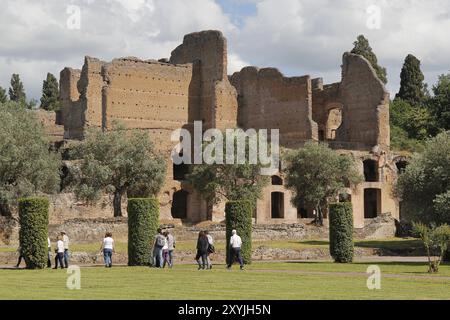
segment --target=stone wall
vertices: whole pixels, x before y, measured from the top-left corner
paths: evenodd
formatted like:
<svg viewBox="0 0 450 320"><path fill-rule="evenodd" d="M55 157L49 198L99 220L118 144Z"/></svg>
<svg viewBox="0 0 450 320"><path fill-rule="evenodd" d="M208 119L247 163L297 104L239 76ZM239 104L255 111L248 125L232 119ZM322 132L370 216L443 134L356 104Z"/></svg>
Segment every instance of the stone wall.
<svg viewBox="0 0 450 320"><path fill-rule="evenodd" d="M289 148L299 147L304 142L310 140L317 140L317 126L312 119L312 91L311 80L309 76L288 78L283 76L277 69L272 68L258 69L254 67L247 67L236 73L231 78L232 84L237 88L239 96L239 102L238 125L244 129L280 129L280 142L282 146Z"/></svg>

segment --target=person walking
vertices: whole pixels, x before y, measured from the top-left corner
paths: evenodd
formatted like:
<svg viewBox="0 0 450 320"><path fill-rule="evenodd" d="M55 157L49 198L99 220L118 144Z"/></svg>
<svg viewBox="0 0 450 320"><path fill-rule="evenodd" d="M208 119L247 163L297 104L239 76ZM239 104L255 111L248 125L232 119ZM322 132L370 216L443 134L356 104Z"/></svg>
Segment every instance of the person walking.
<svg viewBox="0 0 450 320"><path fill-rule="evenodd" d="M55 260L55 267L52 269L58 269L58 262L62 270L64 267L63 261L64 259L64 243L61 235L60 234L57 238L57 242L55 252L56 253Z"/></svg>
<svg viewBox="0 0 450 320"><path fill-rule="evenodd" d="M210 257L210 255L215 253L214 241L213 237L209 234L209 231L205 231L205 233L207 237L209 245L208 249L207 258L208 265L209 269L212 269L212 263Z"/></svg>
<svg viewBox="0 0 450 320"><path fill-rule="evenodd" d="M51 241L49 237L48 238L48 253L47 268L52 268L51 257Z"/></svg>
<svg viewBox="0 0 450 320"><path fill-rule="evenodd" d="M157 268L163 268L163 247L164 247L166 243L166 239L162 233L162 231L159 227L158 232L155 238L153 253L153 265Z"/></svg>
<svg viewBox="0 0 450 320"><path fill-rule="evenodd" d="M241 237L238 235L236 230L232 230L232 237L230 238L230 242L229 263L227 267L227 269L231 269L232 265L233 264L235 259L237 258L240 264L240 269L242 270L244 269L244 265L243 260L241 253L242 241Z"/></svg>
<svg viewBox="0 0 450 320"><path fill-rule="evenodd" d="M175 249L176 243L175 237L168 231L167 232L168 251L169 259L169 268L172 268L173 266L173 253Z"/></svg>
<svg viewBox="0 0 450 320"><path fill-rule="evenodd" d="M195 258L198 264L198 270L204 270L207 268L208 264L208 258L207 258L209 243L208 244L208 239L204 231L200 231L197 243L197 253L196 258ZM200 263L200 259L202 260Z"/></svg>
<svg viewBox="0 0 450 320"><path fill-rule="evenodd" d="M108 232L107 232L104 237L100 251L103 253L105 266L107 268L112 268L112 259L113 253L115 253L114 239L112 237L112 233Z"/></svg>
<svg viewBox="0 0 450 320"><path fill-rule="evenodd" d="M15 267L18 268L19 268L22 261L23 259L24 261L24 257L23 255L21 246L19 245L18 249L17 250L19 257L18 256L18 261Z"/></svg>
<svg viewBox="0 0 450 320"><path fill-rule="evenodd" d="M163 235L165 239L165 243L162 249L163 261L163 267L164 269L166 265L169 265L169 269L170 268L169 255L168 238L168 233L166 232L164 232Z"/></svg>
<svg viewBox="0 0 450 320"><path fill-rule="evenodd" d="M69 266L69 255L70 257L69 250L69 244L70 240L65 231L61 232L62 239L64 243L64 264L65 268L68 268Z"/></svg>

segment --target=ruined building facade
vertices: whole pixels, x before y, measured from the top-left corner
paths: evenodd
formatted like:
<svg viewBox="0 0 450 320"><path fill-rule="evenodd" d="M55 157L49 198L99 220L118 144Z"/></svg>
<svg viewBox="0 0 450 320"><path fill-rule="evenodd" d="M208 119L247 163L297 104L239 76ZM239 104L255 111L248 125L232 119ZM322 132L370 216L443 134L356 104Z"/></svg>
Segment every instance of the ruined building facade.
<svg viewBox="0 0 450 320"><path fill-rule="evenodd" d="M231 76L227 75L227 41L219 31L207 31L186 35L182 44L172 52L170 59L154 60L140 60L136 58L120 58L107 63L94 58L86 57L82 71L66 68L61 72L60 83L63 106L57 121L64 126L64 139L79 140L83 138L87 128L94 127L110 129L115 119L119 120L131 129L139 129L148 131L158 151L167 156L168 170L166 182L160 194L161 214L163 219L182 219L193 223L207 220L220 221L224 219L224 204L212 207L208 205L196 191L183 180L185 171L183 166L174 166L170 158L174 143L170 141L173 130L181 128L192 130L194 121L202 121L204 130L211 128L279 129L281 146L288 149L301 147L306 141L326 141L336 152L353 155L361 172L365 177L365 181L354 189L349 189L343 198L350 198L354 208L355 227L362 228L367 220L387 212L398 220L399 216L398 203L393 194L392 187L397 175L396 159L390 151L389 94L368 61L360 56L348 53L343 55L342 82L324 86L322 79L313 79L309 76L287 78L276 69L247 67ZM290 202L292 193L283 186L283 175L272 177L272 184L265 188L263 197L258 202L255 217L256 223L291 223L303 218L313 218L312 208L295 209Z"/></svg>

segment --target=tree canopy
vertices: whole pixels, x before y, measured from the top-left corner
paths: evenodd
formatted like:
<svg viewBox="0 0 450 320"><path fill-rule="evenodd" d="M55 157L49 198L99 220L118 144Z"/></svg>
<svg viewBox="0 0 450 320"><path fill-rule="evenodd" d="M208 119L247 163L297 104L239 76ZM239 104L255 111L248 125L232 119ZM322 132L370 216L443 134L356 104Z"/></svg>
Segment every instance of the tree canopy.
<svg viewBox="0 0 450 320"><path fill-rule="evenodd" d="M48 72L47 77L43 82L42 96L40 100L41 104L41 108L48 111L58 111L61 107L59 99L59 85L58 81L54 75Z"/></svg>
<svg viewBox="0 0 450 320"><path fill-rule="evenodd" d="M16 102L22 103L26 103L26 96L23 84L18 74L13 74L11 78L11 86L9 90L9 92L10 100Z"/></svg>
<svg viewBox="0 0 450 320"><path fill-rule="evenodd" d="M60 154L49 150L49 144L44 133L42 125L32 112L25 109L21 104L12 101L0 104L0 211L4 214L9 214L9 209L11 204L16 204L18 198L32 196L38 194L39 192L52 193L58 190L60 179L60 172L61 158Z"/></svg>
<svg viewBox="0 0 450 320"><path fill-rule="evenodd" d="M336 152L332 150L325 144L319 144L312 142L308 142L304 147L287 153L285 157L287 164L285 171L286 175L286 186L293 191L294 195L292 202L297 208L301 208L307 205L311 205L316 208L319 215L318 222L322 224L322 214L324 210L328 208L329 203L338 197L340 192L342 192L349 186L353 186L362 182L362 177L357 170L354 161L350 156L344 155L340 155Z"/></svg>
<svg viewBox="0 0 450 320"><path fill-rule="evenodd" d="M400 76L401 80L401 84L399 92L395 97L399 98L413 106L417 106L422 104L428 95L427 89L424 80L425 78L421 70L421 62L414 55L410 54L406 58Z"/></svg>
<svg viewBox="0 0 450 320"><path fill-rule="evenodd" d="M436 85L433 86L432 90L434 94L430 101L429 107L431 112L435 119L436 131L446 131L450 130L450 73L445 75L441 75Z"/></svg>
<svg viewBox="0 0 450 320"><path fill-rule="evenodd" d="M404 173L400 175L396 188L398 194L402 200L402 205L410 220L415 220L427 223L450 223L450 169L450 132L445 132L426 142L424 151L419 154L415 154Z"/></svg>
<svg viewBox="0 0 450 320"><path fill-rule="evenodd" d="M166 165L164 158L156 153L148 133L139 131L128 131L123 125L115 124L112 131L103 131L99 129L90 129L87 133L85 139L71 150L70 158L80 160L79 170L74 173L75 187L75 192L78 198L89 203L94 203L99 200L104 191L113 194L114 216L122 216L122 211L121 207L123 195L133 196L137 194L129 194L138 190L141 196L151 197L157 195L165 181Z"/></svg>
<svg viewBox="0 0 450 320"><path fill-rule="evenodd" d="M372 66L375 70L379 78L383 83L387 84L388 80L387 79L387 73L386 69L378 65L378 59L370 45L368 39L363 35L359 35L357 39L354 43L354 47L351 52L352 53L360 55L366 58L370 62Z"/></svg>
<svg viewBox="0 0 450 320"><path fill-rule="evenodd" d="M0 87L0 103L4 104L5 103L8 101L8 97L6 93L6 90L4 88Z"/></svg>

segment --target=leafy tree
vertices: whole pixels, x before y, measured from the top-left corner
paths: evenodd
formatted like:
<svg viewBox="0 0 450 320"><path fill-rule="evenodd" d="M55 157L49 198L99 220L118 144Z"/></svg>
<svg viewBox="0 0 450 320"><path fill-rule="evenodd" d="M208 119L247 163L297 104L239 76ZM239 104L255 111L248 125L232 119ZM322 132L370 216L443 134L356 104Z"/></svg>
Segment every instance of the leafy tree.
<svg viewBox="0 0 450 320"><path fill-rule="evenodd" d="M236 164L205 164L197 165L193 166L192 171L187 177L187 181L194 186L208 203L212 204L216 204L225 199L229 201L236 201L247 200L256 206L256 201L261 197L263 188L267 185L269 181L268 177L260 175L263 167L260 163L256 164L251 164L247 156L243 164L234 163ZM235 159L237 156L237 139L235 136ZM226 145L224 142L223 147L223 155L226 155ZM246 149L248 154L250 142L246 141Z"/></svg>
<svg viewBox="0 0 450 320"><path fill-rule="evenodd" d="M87 132L86 139L72 149L70 155L72 159L81 159L79 170L74 173L75 183L75 192L78 198L92 204L99 200L104 190L113 194L114 217L122 216L122 198L138 186L143 189L148 197L156 196L164 183L166 171L166 164L163 158L155 152L154 147L147 133L138 131L129 132L122 126L116 123L112 131L103 131L99 129L91 129Z"/></svg>
<svg viewBox="0 0 450 320"><path fill-rule="evenodd" d="M10 100L13 101L21 103L26 103L26 95L24 89L23 83L21 82L20 77L18 74L13 74L11 80L11 86L9 90L9 92Z"/></svg>
<svg viewBox="0 0 450 320"><path fill-rule="evenodd" d="M423 142L419 140L409 138L408 133L400 127L391 124L391 148L396 151L407 151L411 153L423 151Z"/></svg>
<svg viewBox="0 0 450 320"><path fill-rule="evenodd" d="M309 142L303 148L289 152L284 158L287 162L286 175L286 184L294 193L293 204L298 208L304 207L306 203L314 206L318 213L316 223L322 226L323 220L323 212L327 209L330 202L338 197L340 192L348 186L356 185L364 179L360 175L352 158L345 155L340 155L332 150L326 145Z"/></svg>
<svg viewBox="0 0 450 320"><path fill-rule="evenodd" d="M429 265L428 273L436 273L439 271L439 267L450 244L450 227L446 224L442 225L438 227L429 227L422 223L413 223L413 233L421 239L424 245L427 252L428 259Z"/></svg>
<svg viewBox="0 0 450 320"><path fill-rule="evenodd" d="M386 69L378 65L378 60L369 43L368 39L365 38L364 35L359 35L357 39L354 43L354 47L351 53L360 55L366 58L370 62L372 66L375 70L379 78L383 83L387 84L387 73Z"/></svg>
<svg viewBox="0 0 450 320"><path fill-rule="evenodd" d="M48 72L47 77L43 82L42 96L40 100L41 104L41 108L48 111L58 111L61 106L59 99L59 86L58 81L54 75Z"/></svg>
<svg viewBox="0 0 450 320"><path fill-rule="evenodd" d="M442 206L448 199L448 193L450 189L450 132L442 133L425 143L424 152L414 155L410 163L403 174L399 177L396 188L396 192L402 200L402 205L410 220L420 221L426 223L433 223L437 224L450 223L450 216L447 211L441 213Z"/></svg>
<svg viewBox="0 0 450 320"><path fill-rule="evenodd" d="M445 75L441 75L436 85L432 89L434 96L430 100L429 107L433 116L434 116L436 124L436 128L435 128L437 132L450 130L450 74Z"/></svg>
<svg viewBox="0 0 450 320"><path fill-rule="evenodd" d="M8 101L8 97L6 93L6 90L4 88L0 87L0 103L3 104L7 102Z"/></svg>
<svg viewBox="0 0 450 320"><path fill-rule="evenodd" d="M406 57L400 76L401 78L401 86L399 92L396 96L396 98L399 98L413 106L418 106L422 104L428 95L426 86L424 83L425 78L421 70L421 62L414 55L410 54Z"/></svg>
<svg viewBox="0 0 450 320"><path fill-rule="evenodd" d="M397 97L395 100L391 102L390 108L391 122L392 125L400 128L405 131L410 139L423 140L429 137L429 133L431 129L431 125L433 119L428 109L421 105L413 106L408 102Z"/></svg>
<svg viewBox="0 0 450 320"><path fill-rule="evenodd" d="M33 196L41 192L52 193L58 190L60 179L60 171L61 155L49 150L49 144L44 133L42 125L34 114L24 109L19 103L11 102L0 105L0 213L5 215L10 214L10 205L16 204L18 198Z"/></svg>

